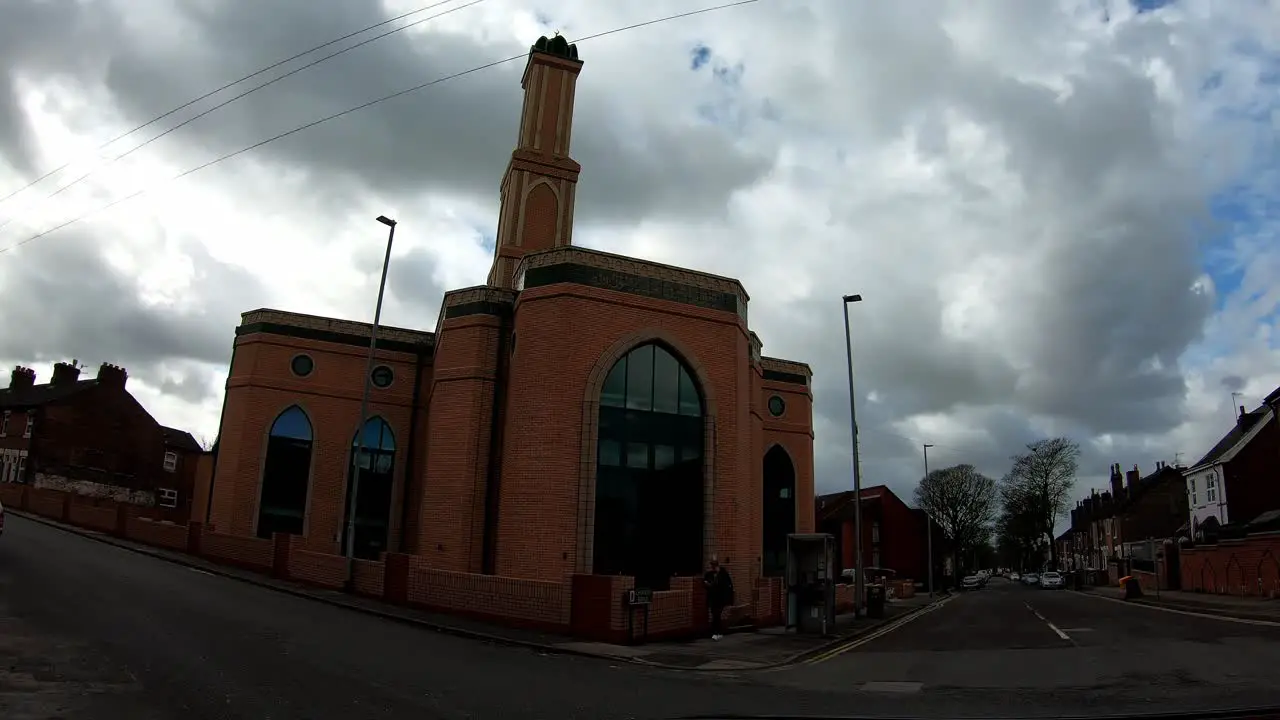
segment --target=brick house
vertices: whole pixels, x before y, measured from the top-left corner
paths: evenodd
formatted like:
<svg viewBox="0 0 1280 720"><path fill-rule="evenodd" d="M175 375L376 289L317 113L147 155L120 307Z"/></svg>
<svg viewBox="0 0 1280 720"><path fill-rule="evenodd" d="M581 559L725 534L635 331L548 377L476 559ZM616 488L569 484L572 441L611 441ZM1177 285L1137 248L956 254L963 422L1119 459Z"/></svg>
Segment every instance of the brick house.
<svg viewBox="0 0 1280 720"><path fill-rule="evenodd" d="M910 507L885 485L862 488L861 495L863 566L893 570L898 578L927 582L928 553L925 512ZM815 526L819 532L828 533L837 538L838 565L843 571L855 567L855 543L854 494L852 490L820 496L815 499ZM941 577L946 554L945 541L937 524L933 522L935 585Z"/></svg>
<svg viewBox="0 0 1280 720"><path fill-rule="evenodd" d="M80 379L81 368L72 363L56 363L49 383L37 384L35 370L19 366L12 371L9 387L0 391L0 482L25 483L36 487L63 490L86 496L108 498L135 504L177 508L190 501L190 489L201 448L188 433L161 426L126 389L127 371L105 362L94 379Z"/></svg>
<svg viewBox="0 0 1280 720"><path fill-rule="evenodd" d="M1205 531L1231 523L1247 523L1266 511L1280 508L1280 485L1275 481L1280 474L1280 423L1277 419L1277 389L1262 406L1250 412L1241 406L1237 421L1208 452L1184 472L1186 493L1189 499L1188 529L1191 538L1202 541Z"/></svg>
<svg viewBox="0 0 1280 720"><path fill-rule="evenodd" d="M352 539L357 559L411 567L409 597L419 602L604 637L625 627L617 606L620 593L635 586L655 590L655 632L681 633L701 622L694 610L704 565L716 557L732 571L740 600L761 618L777 615L786 534L812 531L813 459L811 372L806 364L763 356L761 339L748 328L748 293L735 279L577 247L571 243L578 164L569 155L574 92L582 61L565 39L543 37L528 53L517 144L502 179L494 261L485 284L446 292L433 330L379 327L368 423L357 428L371 327L364 323L265 309L245 313L237 330L212 474L208 522L216 532L253 539L291 535L306 552L333 557L343 552L355 468L360 468Z"/></svg>

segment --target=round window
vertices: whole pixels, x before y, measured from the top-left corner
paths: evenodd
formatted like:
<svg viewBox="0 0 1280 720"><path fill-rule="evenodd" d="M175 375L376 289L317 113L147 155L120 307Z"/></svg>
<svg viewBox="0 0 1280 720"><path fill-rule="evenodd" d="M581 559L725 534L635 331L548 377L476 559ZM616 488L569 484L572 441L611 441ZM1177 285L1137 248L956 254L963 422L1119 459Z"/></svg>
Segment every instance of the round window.
<svg viewBox="0 0 1280 720"><path fill-rule="evenodd" d="M305 377L310 375L314 369L314 360L309 356L304 354L300 354L293 357L290 365L292 373L300 377Z"/></svg>
<svg viewBox="0 0 1280 720"><path fill-rule="evenodd" d="M779 396L775 395L769 399L768 404L769 412L775 417L779 417L783 415L785 411L785 401Z"/></svg>
<svg viewBox="0 0 1280 720"><path fill-rule="evenodd" d="M380 388L384 388L388 387L392 384L394 377L393 371L387 366L383 365L375 368L371 374L371 380L374 386Z"/></svg>

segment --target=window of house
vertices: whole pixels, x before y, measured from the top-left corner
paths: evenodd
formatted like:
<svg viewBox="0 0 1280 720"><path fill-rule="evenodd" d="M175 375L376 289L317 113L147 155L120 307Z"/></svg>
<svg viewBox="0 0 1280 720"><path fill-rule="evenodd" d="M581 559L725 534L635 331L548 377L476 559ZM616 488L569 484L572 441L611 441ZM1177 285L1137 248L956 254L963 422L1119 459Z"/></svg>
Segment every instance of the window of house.
<svg viewBox="0 0 1280 720"><path fill-rule="evenodd" d="M164 453L163 467L166 472L175 472L177 464L178 457L176 452L169 451Z"/></svg>
<svg viewBox="0 0 1280 720"><path fill-rule="evenodd" d="M15 482L25 482L25 467L27 459L25 455L18 458L17 467L17 473L14 479Z"/></svg>
<svg viewBox="0 0 1280 720"><path fill-rule="evenodd" d="M0 437L7 437L7 427L11 415L11 411L4 411L2 417L0 417Z"/></svg>
<svg viewBox="0 0 1280 720"><path fill-rule="evenodd" d="M27 416L27 420L23 436L25 438L31 438L35 421L35 416L34 412L28 412Z"/></svg>
<svg viewBox="0 0 1280 720"><path fill-rule="evenodd" d="M160 507L172 508L177 506L178 493L176 489L161 488L159 491L158 503Z"/></svg>

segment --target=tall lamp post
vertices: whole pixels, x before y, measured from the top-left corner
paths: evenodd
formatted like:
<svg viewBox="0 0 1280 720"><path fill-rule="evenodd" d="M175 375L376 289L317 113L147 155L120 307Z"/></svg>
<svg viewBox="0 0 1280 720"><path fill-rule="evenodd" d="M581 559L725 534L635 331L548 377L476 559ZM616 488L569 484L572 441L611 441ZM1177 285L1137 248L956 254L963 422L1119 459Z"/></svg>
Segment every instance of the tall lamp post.
<svg viewBox="0 0 1280 720"><path fill-rule="evenodd" d="M926 522L927 550L927 570L928 576L927 581L927 585L930 598L934 597L934 578L935 570L933 561L932 532L932 521L927 507L924 511ZM934 446L926 443L922 445L923 449L924 469L924 477L926 480L929 474L928 461L928 449Z"/></svg>
<svg viewBox="0 0 1280 720"><path fill-rule="evenodd" d="M358 494L362 470L361 459L365 449L364 444L365 426L368 419L368 408L372 385L371 377L374 367L377 338L391 254L397 222L381 214L375 220L388 227L388 235L371 332L364 379L356 444L352 458L352 469L344 553L346 557L346 585L349 590L353 581L354 559L354 540L358 502Z"/></svg>
<svg viewBox="0 0 1280 720"><path fill-rule="evenodd" d="M855 617L861 617L864 613L864 578L862 532L861 491L858 433L856 414L856 397L854 387L852 351L849 317L849 304L862 301L862 296L857 294L843 296L843 311L846 346L850 407L854 501L855 567L855 597L854 601Z"/></svg>

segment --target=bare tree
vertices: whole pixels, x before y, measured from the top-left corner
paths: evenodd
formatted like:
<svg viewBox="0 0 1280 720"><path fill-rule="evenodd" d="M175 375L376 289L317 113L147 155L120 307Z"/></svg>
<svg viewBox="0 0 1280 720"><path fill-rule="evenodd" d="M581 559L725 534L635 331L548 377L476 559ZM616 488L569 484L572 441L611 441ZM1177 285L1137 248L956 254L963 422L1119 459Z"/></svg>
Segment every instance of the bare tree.
<svg viewBox="0 0 1280 720"><path fill-rule="evenodd" d="M1028 518L1038 539L1049 545L1051 565L1057 566L1057 550L1054 540L1054 528L1058 519L1066 514L1071 490L1074 486L1080 449L1077 443L1067 438L1059 437L1034 442L1027 445L1027 452L1013 457L1013 465L1009 473L1001 482L1000 493L1006 511Z"/></svg>
<svg viewBox="0 0 1280 720"><path fill-rule="evenodd" d="M988 539L995 516L997 495L995 481L980 473L972 465L962 464L933 471L920 482L915 493L915 504L926 511L942 530L949 543L952 555L954 571L959 573L961 553Z"/></svg>
<svg viewBox="0 0 1280 720"><path fill-rule="evenodd" d="M212 450L215 444L215 440L211 440L207 434L200 433L196 434L195 438L201 449L207 452Z"/></svg>

